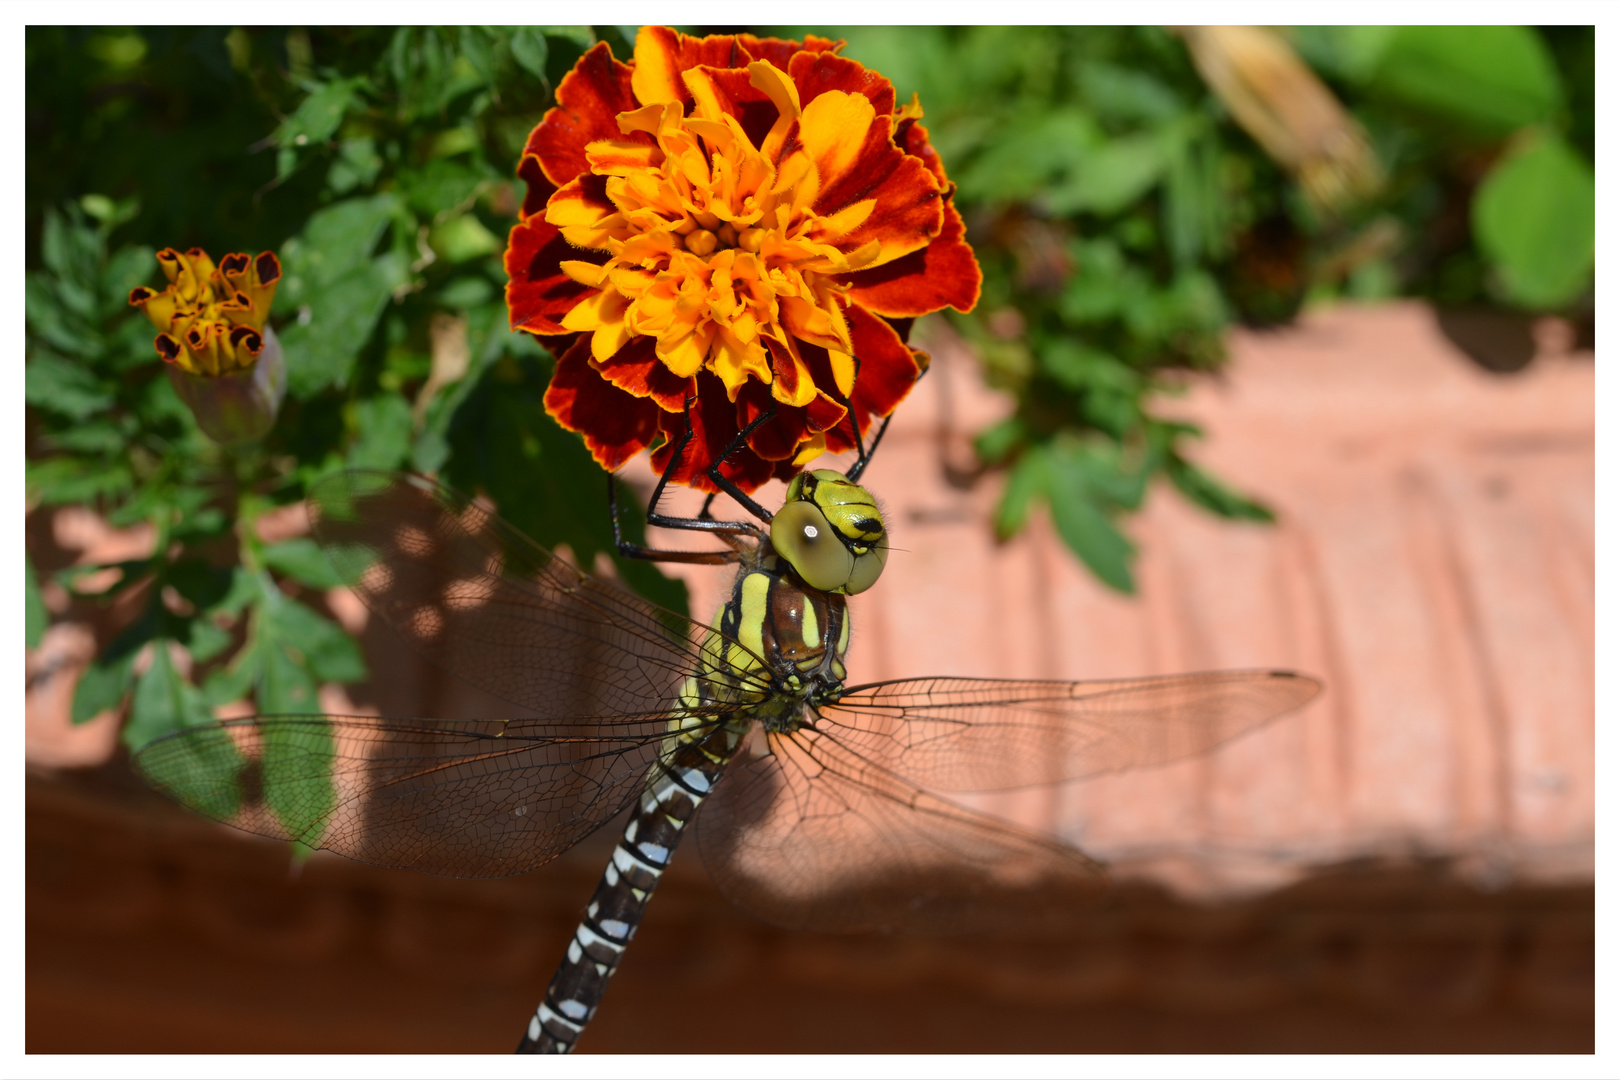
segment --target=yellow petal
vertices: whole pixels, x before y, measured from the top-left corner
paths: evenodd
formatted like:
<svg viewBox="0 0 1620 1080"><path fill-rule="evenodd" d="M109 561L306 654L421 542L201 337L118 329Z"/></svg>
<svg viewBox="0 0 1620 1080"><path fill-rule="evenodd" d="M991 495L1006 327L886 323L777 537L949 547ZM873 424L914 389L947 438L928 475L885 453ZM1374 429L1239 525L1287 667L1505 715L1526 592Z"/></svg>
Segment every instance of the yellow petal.
<svg viewBox="0 0 1620 1080"><path fill-rule="evenodd" d="M860 154L865 144L867 133L875 118L875 109L867 96L839 91L828 91L815 98L805 107L800 126L800 138L816 167L823 184L845 174Z"/></svg>
<svg viewBox="0 0 1620 1080"><path fill-rule="evenodd" d="M847 401L852 393L856 374L856 366L852 355L837 349L827 349L836 385L842 397Z"/></svg>
<svg viewBox="0 0 1620 1080"><path fill-rule="evenodd" d="M682 98L681 87L675 64L679 51L678 39L674 31L664 27L644 26L638 34L634 51L634 69L632 75L632 89L636 99L645 104L680 102Z"/></svg>
<svg viewBox="0 0 1620 1080"><path fill-rule="evenodd" d="M835 240L860 226L871 214L876 204L876 198L854 203L820 221L820 234L824 239Z"/></svg>
<svg viewBox="0 0 1620 1080"><path fill-rule="evenodd" d="M613 290L607 289L585 296L565 315L561 325L569 331L593 331L603 326L622 322L624 309L626 305L626 299Z"/></svg>
<svg viewBox="0 0 1620 1080"><path fill-rule="evenodd" d="M593 333L591 348L593 358L599 362L604 362L609 359L628 343L632 334L622 320L618 322L602 326Z"/></svg>
<svg viewBox="0 0 1620 1080"><path fill-rule="evenodd" d="M609 267L591 262L568 260L559 262L559 268L571 279L583 285L594 288L599 287L607 274Z"/></svg>
<svg viewBox="0 0 1620 1080"><path fill-rule="evenodd" d="M686 379L696 374L703 366L718 330L713 323L704 323L691 332L674 337L663 337L659 339L655 350L659 358L675 376Z"/></svg>

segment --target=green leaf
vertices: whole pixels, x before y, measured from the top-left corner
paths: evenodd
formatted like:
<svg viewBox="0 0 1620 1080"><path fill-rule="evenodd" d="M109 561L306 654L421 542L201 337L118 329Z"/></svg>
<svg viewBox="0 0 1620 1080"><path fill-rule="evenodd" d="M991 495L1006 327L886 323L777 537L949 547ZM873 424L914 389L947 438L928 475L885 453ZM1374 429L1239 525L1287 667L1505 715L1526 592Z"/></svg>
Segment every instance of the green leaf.
<svg viewBox="0 0 1620 1080"><path fill-rule="evenodd" d="M232 636L229 631L215 623L211 617L200 615L186 620L186 633L183 641L194 662L202 664L221 654L231 644Z"/></svg>
<svg viewBox="0 0 1620 1080"><path fill-rule="evenodd" d="M87 366L35 349L29 357L25 369L25 401L29 405L61 414L71 420L78 421L112 406L116 399L102 385L93 372Z"/></svg>
<svg viewBox="0 0 1620 1080"><path fill-rule="evenodd" d="M276 298L276 311L297 311L299 319L278 331L287 361L290 393L305 397L330 386L345 386L358 353L369 338L382 311L395 290L407 282L409 275L403 256L394 250L372 259L371 252L400 204L392 194L343 201L312 216L301 235L283 245L284 278Z"/></svg>
<svg viewBox="0 0 1620 1080"><path fill-rule="evenodd" d="M276 723L263 727L263 750L262 767L263 799L292 840L317 848L336 805L336 795L331 773L336 750L330 723L320 716L297 721Z"/></svg>
<svg viewBox="0 0 1620 1080"><path fill-rule="evenodd" d="M1166 461L1166 470L1172 482L1190 501L1217 515L1228 518L1269 523L1276 521L1273 512L1260 503L1249 499L1234 491L1179 455L1171 454Z"/></svg>
<svg viewBox="0 0 1620 1080"><path fill-rule="evenodd" d="M1161 180L1173 155L1163 136L1156 132L1121 137L1104 142L1086 154L1065 181L1052 187L1039 198L1051 213L1062 215L1078 212L1093 212L1106 215L1116 214L1139 200Z"/></svg>
<svg viewBox="0 0 1620 1080"><path fill-rule="evenodd" d="M272 625L269 629L276 639L298 651L314 679L321 682L352 683L362 681L368 673L359 647L339 626L321 616L305 605L284 599L266 608Z"/></svg>
<svg viewBox="0 0 1620 1080"><path fill-rule="evenodd" d="M135 764L153 785L185 805L209 817L225 821L235 816L244 800L239 776L246 765L228 733L217 726L203 697L173 669L165 643L160 641L153 655L153 662L137 688L129 722L122 734L123 741L136 752ZM189 730L190 734L171 751L148 758L138 752L157 739Z"/></svg>
<svg viewBox="0 0 1620 1080"><path fill-rule="evenodd" d="M204 682L202 689L204 699L211 708L246 699L260 679L262 654L256 643L251 642L238 652L229 665L211 672Z"/></svg>
<svg viewBox="0 0 1620 1080"><path fill-rule="evenodd" d="M1049 463L1045 448L1037 446L1026 449L1011 469L994 515L994 527L997 538L1001 540L1010 539L1025 527L1033 499L1038 495L1046 495L1050 478Z"/></svg>
<svg viewBox="0 0 1620 1080"><path fill-rule="evenodd" d="M1055 528L1069 548L1106 584L1125 594L1134 594L1135 589L1130 564L1135 551L1134 546L1114 526L1105 510L1094 502L1084 485L1054 481L1047 494Z"/></svg>
<svg viewBox="0 0 1620 1080"><path fill-rule="evenodd" d="M513 58L525 71L539 79L545 80L548 49L543 32L530 27L520 27L513 34L510 40L510 46Z"/></svg>
<svg viewBox="0 0 1620 1080"><path fill-rule="evenodd" d="M1493 263L1510 300L1530 308L1555 309L1577 298L1589 282L1595 256L1595 183L1591 168L1560 138L1544 135L1497 163L1477 190L1472 206L1473 227L1482 250Z"/></svg>
<svg viewBox="0 0 1620 1080"><path fill-rule="evenodd" d="M1400 27L1384 45L1370 85L1375 91L1444 120L1454 122L1483 136L1504 135L1521 127L1551 119L1562 105L1562 93L1554 61L1542 37L1530 27L1506 25L1416 25Z"/></svg>
<svg viewBox="0 0 1620 1080"><path fill-rule="evenodd" d="M327 186L335 194L345 194L354 189L370 187L374 183L384 164L383 157L377 152L375 140L369 137L357 137L344 140L339 146L337 154L328 172Z"/></svg>
<svg viewBox="0 0 1620 1080"><path fill-rule="evenodd" d="M414 422L409 402L399 393L383 392L356 402L354 408L357 439L347 458L349 467L384 470L394 469L402 465L410 453Z"/></svg>
<svg viewBox="0 0 1620 1080"><path fill-rule="evenodd" d="M456 208L471 200L479 185L486 177L486 170L473 162L459 159L435 158L419 168L403 171L399 174L399 183L409 207L421 217L430 220L441 213Z"/></svg>
<svg viewBox="0 0 1620 1080"><path fill-rule="evenodd" d="M339 587L345 584L322 549L310 538L300 537L262 548L261 557L266 565L307 586L323 590Z"/></svg>
<svg viewBox="0 0 1620 1080"><path fill-rule="evenodd" d="M256 697L259 708L264 714L285 715L308 714L319 709L317 686L306 667L291 655L286 642L277 637L267 641L261 649L262 668Z"/></svg>
<svg viewBox="0 0 1620 1080"><path fill-rule="evenodd" d="M363 77L337 79L316 86L297 108L278 128L275 134L277 144L282 147L300 146L324 143L336 133L346 113L359 102L361 92L369 80Z"/></svg>
<svg viewBox="0 0 1620 1080"><path fill-rule="evenodd" d="M49 623L49 613L45 605L35 570L31 558L27 557L25 552L26 573L25 580L25 644L30 649L38 648Z"/></svg>
<svg viewBox="0 0 1620 1080"><path fill-rule="evenodd" d="M93 502L103 496L117 496L132 489L133 479L127 459L112 461L90 461L65 456L25 462L25 485L29 498L51 505L62 505Z"/></svg>
<svg viewBox="0 0 1620 1080"><path fill-rule="evenodd" d="M123 699L132 679L133 664L139 651L153 637L156 621L150 609L119 635L87 668L81 676L76 689L71 716L73 724L85 723L103 711L117 706Z"/></svg>
<svg viewBox="0 0 1620 1080"><path fill-rule="evenodd" d="M974 437L974 451L981 461L987 464L998 464L1003 462L1023 444L1029 436L1027 425L1016 415L999 422Z"/></svg>
<svg viewBox="0 0 1620 1080"><path fill-rule="evenodd" d="M500 251L503 243L473 213L465 213L436 225L430 230L428 241L436 254L448 264L456 265Z"/></svg>

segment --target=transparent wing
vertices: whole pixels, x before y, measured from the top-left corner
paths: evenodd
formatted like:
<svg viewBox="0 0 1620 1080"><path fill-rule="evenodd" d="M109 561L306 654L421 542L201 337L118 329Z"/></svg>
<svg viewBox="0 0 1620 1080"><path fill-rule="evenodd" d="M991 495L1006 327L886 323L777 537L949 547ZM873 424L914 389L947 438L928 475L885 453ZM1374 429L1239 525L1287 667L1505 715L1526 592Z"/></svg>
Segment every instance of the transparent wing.
<svg viewBox="0 0 1620 1080"><path fill-rule="evenodd" d="M307 499L315 535L342 576L373 612L391 624L429 661L513 705L518 714L536 718L607 717L656 713L669 707L685 677L711 665L714 631L579 571L518 531L488 508L422 478L405 474L347 471L320 481Z"/></svg>
<svg viewBox="0 0 1620 1080"><path fill-rule="evenodd" d="M926 788L942 791L995 791L1085 778L1107 772L1162 764L1197 755L1305 704L1322 688L1316 679L1286 671L1228 671L1121 680L1069 682L970 679L942 677L892 681L850 688L835 705L823 706L816 727L832 732L853 752Z"/></svg>
<svg viewBox="0 0 1620 1080"><path fill-rule="evenodd" d="M426 659L514 706L507 719L407 720L335 716L268 716L189 728L141 749L134 761L154 785L199 812L264 835L297 840L369 862L461 876L503 876L539 866L610 818L636 793L673 722L701 727L730 710L672 711L684 678L715 667L722 638L713 631L578 571L483 507L421 477L357 470L338 474L315 485L308 502L316 536L340 573L373 612L395 627Z"/></svg>
<svg viewBox="0 0 1620 1080"><path fill-rule="evenodd" d="M1069 780L1195 756L1304 704L1321 689L1316 680L1286 672L1238 671L1126 680L1063 682L932 678L853 687L834 705L820 707L813 726L770 738L731 765L699 817L700 844L710 873L734 902L781 926L827 930L911 928L948 932L1037 925L1095 897L1104 878L1101 865L1072 847L958 805L929 791L996 791Z"/></svg>
<svg viewBox="0 0 1620 1080"><path fill-rule="evenodd" d="M329 849L367 863L462 877L496 877L525 872L550 860L613 816L637 794L673 722L700 728L724 720L721 710L709 716L660 712L613 718L585 717L574 720L413 720L344 716L263 716L192 727L155 741L134 754L134 763L154 787L197 812L251 832Z"/></svg>
<svg viewBox="0 0 1620 1080"><path fill-rule="evenodd" d="M768 921L791 928L827 931L914 930L942 933L985 930L1052 918L1054 896L1082 902L1098 897L1105 879L1100 865L1076 849L932 795L870 760L834 732L805 729L789 735L769 735L750 757L747 749L731 764L698 817L699 844L707 870L728 899Z"/></svg>

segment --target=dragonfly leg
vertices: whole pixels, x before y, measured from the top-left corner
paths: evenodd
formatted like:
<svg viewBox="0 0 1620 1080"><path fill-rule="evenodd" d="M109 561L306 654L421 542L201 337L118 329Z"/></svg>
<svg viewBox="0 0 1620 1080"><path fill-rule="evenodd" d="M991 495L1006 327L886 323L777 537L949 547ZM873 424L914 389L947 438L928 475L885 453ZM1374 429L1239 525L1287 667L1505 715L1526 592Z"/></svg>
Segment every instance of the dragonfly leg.
<svg viewBox="0 0 1620 1080"><path fill-rule="evenodd" d="M745 535L757 541L765 538L766 532L753 522L716 520L710 513L713 495L706 501L698 517L692 518L660 514L657 509L667 485L669 475L685 453L694 435L690 414L693 398L686 401L688 422L663 473L658 480L647 507L647 523L658 527L714 533L732 549L727 551L687 552L650 548L624 541L618 516L615 479L609 476L609 505L617 549L623 557L667 562L709 564L733 563L741 559L745 546L738 538Z"/></svg>
<svg viewBox="0 0 1620 1080"><path fill-rule="evenodd" d="M706 471L706 475L723 491L760 520L769 523L773 515L745 493L730 480L720 473L720 466L729 456L743 446L749 435L776 415L777 407L774 399L770 406L739 432Z"/></svg>
<svg viewBox="0 0 1620 1080"><path fill-rule="evenodd" d="M730 550L690 551L651 548L624 540L617 504L617 479L612 473L608 475L608 500L615 544L620 555L627 558L652 561L709 565L718 565L739 562L744 550L729 531L719 531L720 538L733 545ZM707 501L699 518L692 520L717 524L732 524L714 521L708 514L709 505ZM659 524L687 519L669 519L660 515ZM649 512L649 521L654 516Z"/></svg>

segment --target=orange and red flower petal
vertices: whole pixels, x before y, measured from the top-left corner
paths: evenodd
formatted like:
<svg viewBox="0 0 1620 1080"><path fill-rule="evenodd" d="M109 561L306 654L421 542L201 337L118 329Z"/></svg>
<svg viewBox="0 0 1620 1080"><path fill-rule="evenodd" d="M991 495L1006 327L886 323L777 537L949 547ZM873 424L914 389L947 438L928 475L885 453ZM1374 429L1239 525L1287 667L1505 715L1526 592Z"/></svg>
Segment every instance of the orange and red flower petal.
<svg viewBox="0 0 1620 1080"><path fill-rule="evenodd" d="M651 462L654 469L671 481L706 491L718 490L706 474L709 465L718 459L738 434L739 406L731 402L720 379L707 372L700 372L695 378L697 397L688 414L659 412L659 425L667 441L653 451ZM754 491L774 474L775 464L760 457L744 445L725 459L718 471L744 491ZM692 433L678 461L673 460L675 448L680 445L687 428L689 415Z"/></svg>
<svg viewBox="0 0 1620 1080"><path fill-rule="evenodd" d="M559 267L563 260L604 263L610 255L606 252L583 251L568 244L556 227L546 222L543 216L536 214L512 228L505 256L505 268L509 278L506 293L511 328L543 335L567 333L561 321L584 296L595 291L567 276Z"/></svg>
<svg viewBox="0 0 1620 1080"><path fill-rule="evenodd" d="M684 411L686 399L692 391L692 379L676 376L656 354L656 338L638 335L605 361L590 361L603 377L620 389L638 398L651 398L663 411L678 413Z"/></svg>
<svg viewBox="0 0 1620 1080"><path fill-rule="evenodd" d="M854 305L890 318L911 318L950 306L965 313L977 303L983 274L965 238L965 225L955 206L945 203L943 229L927 247L887 263L840 276L838 280L851 286L847 295Z"/></svg>
<svg viewBox="0 0 1620 1080"><path fill-rule="evenodd" d="M803 106L822 94L834 90L866 96L872 103L877 114L886 116L894 112L895 92L888 79L856 62L825 51L802 51L792 55L787 63L774 63L794 80Z"/></svg>
<svg viewBox="0 0 1620 1080"><path fill-rule="evenodd" d="M847 313L852 341L859 366L850 402L863 432L873 415L886 416L905 398L921 373L914 355L889 323L857 307L851 307Z"/></svg>
<svg viewBox="0 0 1620 1080"><path fill-rule="evenodd" d="M616 469L650 446L658 433L662 411L652 399L633 396L611 383L591 366L589 337L582 335L559 357L544 398L545 409L564 428L581 434L594 459L607 470Z"/></svg>
<svg viewBox="0 0 1620 1080"><path fill-rule="evenodd" d="M560 187L589 169L584 147L592 141L622 137L617 120L618 114L637 108L632 88L632 67L614 59L606 42L599 42L582 56L572 71L558 84L556 108L550 109L531 135L523 156L535 155L550 183Z"/></svg>
<svg viewBox="0 0 1620 1080"><path fill-rule="evenodd" d="M702 38L691 37L666 27L646 26L638 33L635 45L633 85L635 95L642 105L660 104L670 102L690 103L691 95L680 76L682 72L695 67L735 68L745 66L749 61L749 55L735 35L714 35Z"/></svg>

